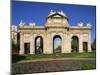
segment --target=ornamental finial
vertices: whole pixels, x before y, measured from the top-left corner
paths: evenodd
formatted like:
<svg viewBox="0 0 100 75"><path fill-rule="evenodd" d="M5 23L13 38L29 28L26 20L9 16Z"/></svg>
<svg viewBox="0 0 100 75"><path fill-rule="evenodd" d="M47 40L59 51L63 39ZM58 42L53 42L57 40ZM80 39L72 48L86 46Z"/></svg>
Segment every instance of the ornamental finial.
<svg viewBox="0 0 100 75"><path fill-rule="evenodd" d="M21 19L19 26L21 26L25 25L25 24Z"/></svg>
<svg viewBox="0 0 100 75"><path fill-rule="evenodd" d="M87 25L89 27L91 27L92 26L90 22L88 22Z"/></svg>
<svg viewBox="0 0 100 75"><path fill-rule="evenodd" d="M80 27L84 26L83 25L83 22L79 22L78 25Z"/></svg>

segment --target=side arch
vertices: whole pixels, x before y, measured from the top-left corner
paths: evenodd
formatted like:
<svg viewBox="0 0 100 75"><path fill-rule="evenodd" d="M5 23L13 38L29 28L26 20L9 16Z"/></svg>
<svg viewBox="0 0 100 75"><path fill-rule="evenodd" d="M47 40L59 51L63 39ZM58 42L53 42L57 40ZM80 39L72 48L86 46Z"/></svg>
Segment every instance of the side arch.
<svg viewBox="0 0 100 75"><path fill-rule="evenodd" d="M76 36L72 36L71 41L71 52L79 52L79 40L78 36L74 35Z"/></svg>
<svg viewBox="0 0 100 75"><path fill-rule="evenodd" d="M43 54L43 37L41 36L36 36L35 39L35 54Z"/></svg>

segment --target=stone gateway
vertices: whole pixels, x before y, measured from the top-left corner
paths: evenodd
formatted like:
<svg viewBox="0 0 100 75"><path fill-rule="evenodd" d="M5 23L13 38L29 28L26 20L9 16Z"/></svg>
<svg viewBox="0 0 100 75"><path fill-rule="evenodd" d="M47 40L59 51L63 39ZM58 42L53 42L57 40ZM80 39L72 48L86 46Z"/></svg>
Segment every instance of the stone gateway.
<svg viewBox="0 0 100 75"><path fill-rule="evenodd" d="M78 23L78 25L76 26L71 26L69 23L69 19L63 11L58 12L53 12L52 10L46 18L46 22L44 26L36 26L35 23L31 23L28 25L24 25L26 24L22 21L20 22L18 30L16 33L19 32L20 38L20 42L19 40L20 46L19 54L51 54L55 53L54 44L54 39L57 37L61 39L61 45L58 52L63 53L79 52L80 53L85 51L86 52L91 52L91 24L89 23L87 23L86 27L85 25L84 27L82 22ZM13 31L12 30L12 34L15 34ZM18 38L14 39L15 40ZM15 35L11 35L13 36ZM13 40L13 37L12 38Z"/></svg>

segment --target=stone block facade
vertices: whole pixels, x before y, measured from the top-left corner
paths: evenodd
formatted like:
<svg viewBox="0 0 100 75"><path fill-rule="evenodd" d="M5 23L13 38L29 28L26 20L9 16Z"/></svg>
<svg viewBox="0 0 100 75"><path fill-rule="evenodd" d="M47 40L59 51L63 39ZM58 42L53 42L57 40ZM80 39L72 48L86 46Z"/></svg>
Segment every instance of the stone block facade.
<svg viewBox="0 0 100 75"><path fill-rule="evenodd" d="M25 25L26 24L21 21L19 25L20 41L20 49L19 54L25 54L25 48L28 49L25 47L25 43L28 43L29 44L28 48L29 46L29 54L36 54L36 47L37 49L36 44L37 44L36 42L36 38L39 37L42 39L42 43L43 45L41 46L44 46L40 48L42 48L42 53L45 54L52 54L54 53L53 49L54 51L53 46L53 40L54 36L58 36L61 37L61 53L71 53L72 51L71 44L72 46L72 39L73 41L72 37L75 37L73 36L77 37L78 41L78 46L79 44L78 49L77 47L79 53L83 52L84 50L83 43L84 43L87 49L87 52L91 52L91 24L87 24L87 26L83 26L82 22L79 23L78 26L71 26L68 21L68 17L61 11L62 12L50 12L48 16L46 18L47 21L44 26L35 26L35 23L31 23L29 26Z"/></svg>

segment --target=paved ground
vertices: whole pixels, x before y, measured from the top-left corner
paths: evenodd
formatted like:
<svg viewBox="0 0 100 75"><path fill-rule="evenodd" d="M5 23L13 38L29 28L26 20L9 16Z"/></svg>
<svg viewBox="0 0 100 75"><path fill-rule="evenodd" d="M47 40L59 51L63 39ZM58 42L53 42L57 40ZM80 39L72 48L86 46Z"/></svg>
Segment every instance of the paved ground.
<svg viewBox="0 0 100 75"><path fill-rule="evenodd" d="M54 60L49 59L45 60L47 59L43 60L44 59L36 61L34 60L27 61L23 61L16 63L12 65L12 73L15 74L21 74L26 73L24 74L31 73L36 73L51 72L66 71L70 71L74 70L72 71L77 70L81 70L82 69L81 65L83 64L81 63L90 64L95 64L96 63L95 59L89 58L91 59L87 58L89 59L86 58L76 59L71 58L73 59L66 58L68 59L63 59L65 58L61 59L52 59Z"/></svg>
<svg viewBox="0 0 100 75"><path fill-rule="evenodd" d="M45 61L58 60L95 60L95 58L44 58L40 59L30 60L23 60L16 63L22 63L31 62L44 61Z"/></svg>

